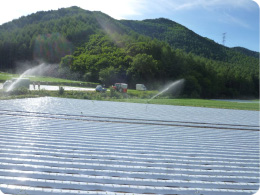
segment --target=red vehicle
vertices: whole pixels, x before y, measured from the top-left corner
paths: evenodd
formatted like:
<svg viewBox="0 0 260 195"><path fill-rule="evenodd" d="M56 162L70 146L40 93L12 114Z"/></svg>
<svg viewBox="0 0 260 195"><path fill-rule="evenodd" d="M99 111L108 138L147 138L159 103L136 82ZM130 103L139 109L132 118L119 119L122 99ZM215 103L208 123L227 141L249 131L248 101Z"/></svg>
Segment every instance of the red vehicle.
<svg viewBox="0 0 260 195"><path fill-rule="evenodd" d="M115 83L115 85L111 87L113 88L117 91L124 93L127 93L127 89L128 85L124 83Z"/></svg>

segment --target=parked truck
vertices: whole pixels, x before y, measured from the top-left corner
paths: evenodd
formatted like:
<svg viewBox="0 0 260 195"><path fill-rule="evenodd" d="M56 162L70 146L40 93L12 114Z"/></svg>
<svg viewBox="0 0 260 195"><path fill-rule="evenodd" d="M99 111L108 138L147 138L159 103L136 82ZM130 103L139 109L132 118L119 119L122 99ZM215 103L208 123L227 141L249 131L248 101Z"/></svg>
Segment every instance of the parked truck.
<svg viewBox="0 0 260 195"><path fill-rule="evenodd" d="M136 90L142 91L146 91L147 89L145 85L143 84L136 84Z"/></svg>
<svg viewBox="0 0 260 195"><path fill-rule="evenodd" d="M115 83L115 85L111 87L113 88L117 91L124 93L128 93L127 92L128 85L125 83Z"/></svg>

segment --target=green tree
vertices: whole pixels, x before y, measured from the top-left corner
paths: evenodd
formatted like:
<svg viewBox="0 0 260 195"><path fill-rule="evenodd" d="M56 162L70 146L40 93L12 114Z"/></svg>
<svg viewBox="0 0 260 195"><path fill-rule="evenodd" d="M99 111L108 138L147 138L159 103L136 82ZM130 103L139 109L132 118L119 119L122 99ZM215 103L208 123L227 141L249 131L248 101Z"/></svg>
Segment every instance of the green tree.
<svg viewBox="0 0 260 195"><path fill-rule="evenodd" d="M114 67L110 66L110 67L100 70L99 75L99 80L104 84L107 86L109 86L115 83L118 79L118 75L119 71Z"/></svg>
<svg viewBox="0 0 260 195"><path fill-rule="evenodd" d="M133 59L132 63L130 63L130 66L127 71L127 74L132 76L132 79L137 82L142 82L147 81L145 82L154 81L156 73L158 70L158 61L154 60L153 57L153 56L145 54L137 54Z"/></svg>

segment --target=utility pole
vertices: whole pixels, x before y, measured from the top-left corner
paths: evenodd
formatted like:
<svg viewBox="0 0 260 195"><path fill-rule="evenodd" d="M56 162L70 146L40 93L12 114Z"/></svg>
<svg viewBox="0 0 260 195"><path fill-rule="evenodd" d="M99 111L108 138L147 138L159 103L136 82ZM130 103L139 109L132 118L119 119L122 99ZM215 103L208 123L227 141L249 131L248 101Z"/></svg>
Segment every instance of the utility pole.
<svg viewBox="0 0 260 195"><path fill-rule="evenodd" d="M224 47L225 45L226 37L226 33L227 32L223 33L223 38L222 41Z"/></svg>

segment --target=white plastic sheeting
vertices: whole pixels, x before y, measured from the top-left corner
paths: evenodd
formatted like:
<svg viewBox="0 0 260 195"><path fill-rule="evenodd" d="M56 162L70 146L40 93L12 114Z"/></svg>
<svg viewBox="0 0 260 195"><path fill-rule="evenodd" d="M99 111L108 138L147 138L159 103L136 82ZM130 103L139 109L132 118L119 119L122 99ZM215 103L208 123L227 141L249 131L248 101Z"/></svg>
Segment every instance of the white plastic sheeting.
<svg viewBox="0 0 260 195"><path fill-rule="evenodd" d="M258 112L173 106L152 105L108 102L51 98L38 98L36 99L8 100L0 101L0 190L6 194L43 195L52 194L187 194L221 195L226 194L253 194L259 189L259 139Z"/></svg>

